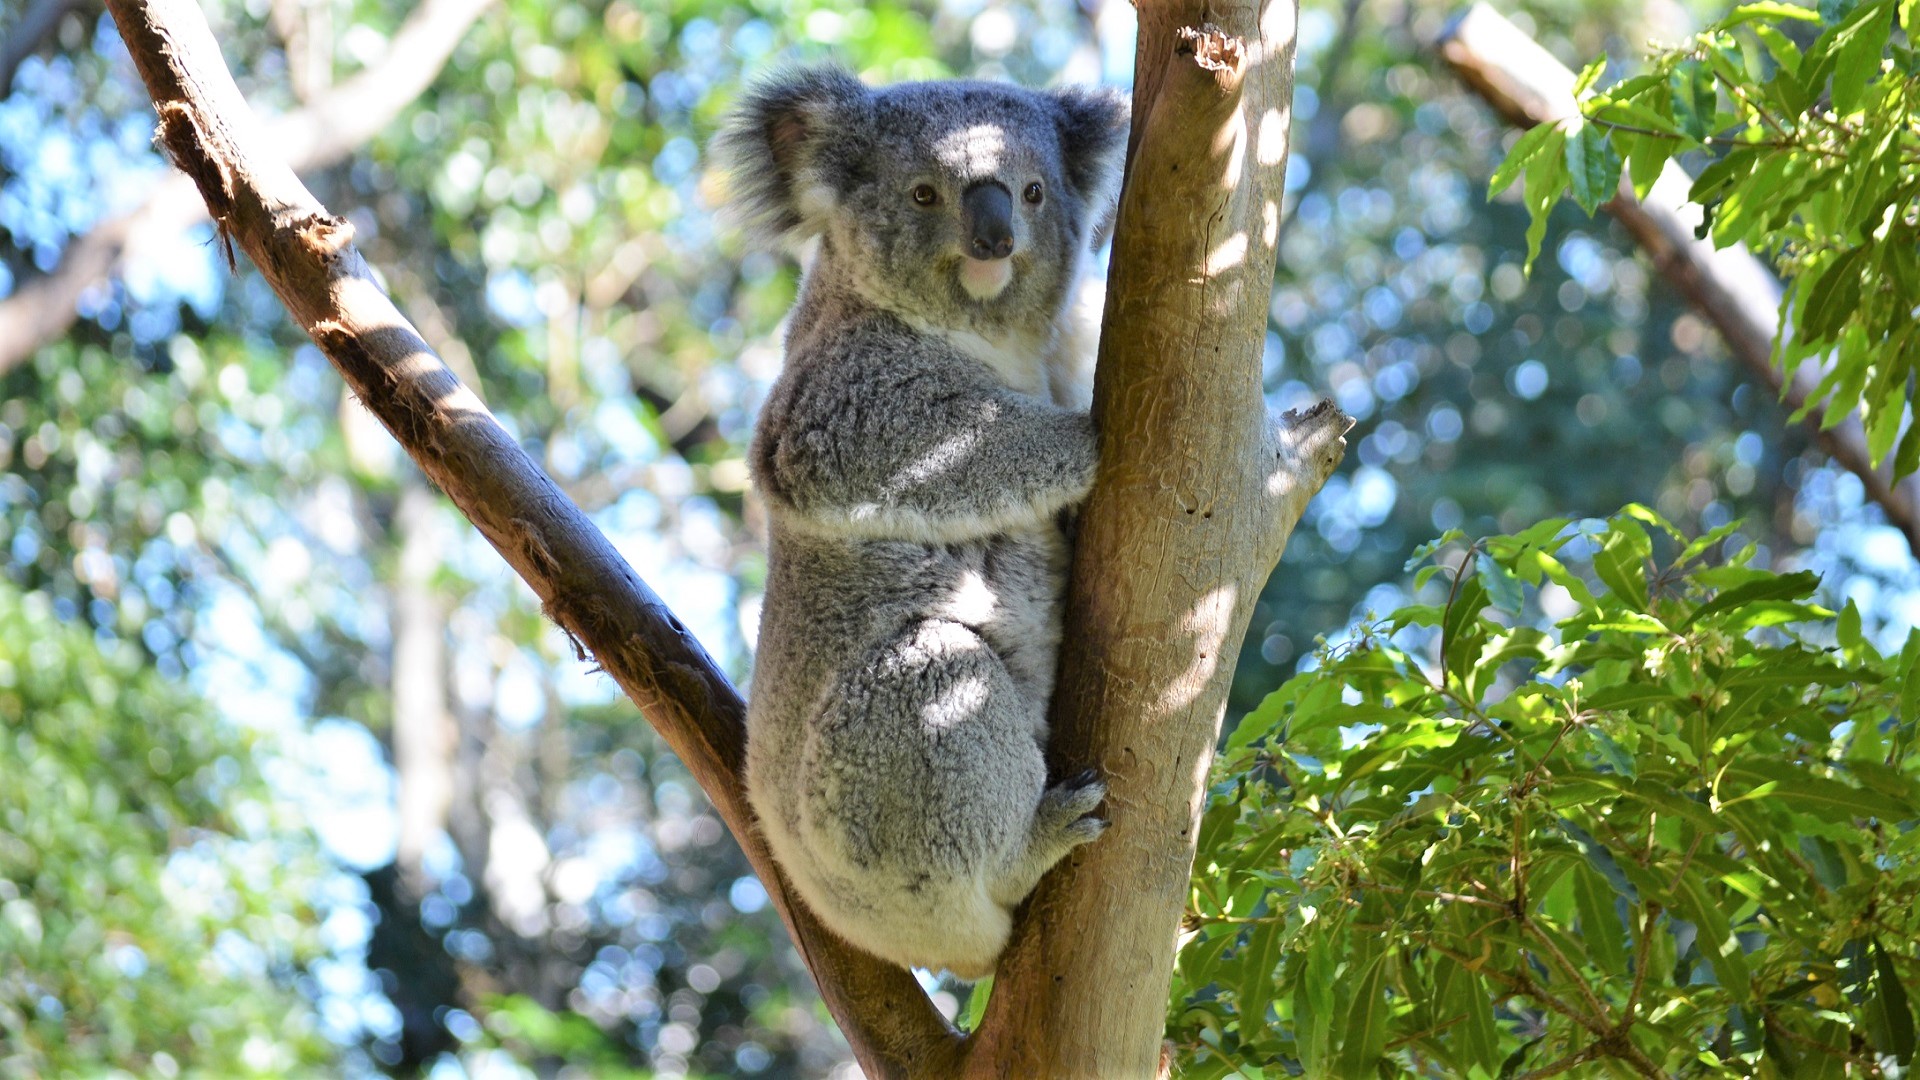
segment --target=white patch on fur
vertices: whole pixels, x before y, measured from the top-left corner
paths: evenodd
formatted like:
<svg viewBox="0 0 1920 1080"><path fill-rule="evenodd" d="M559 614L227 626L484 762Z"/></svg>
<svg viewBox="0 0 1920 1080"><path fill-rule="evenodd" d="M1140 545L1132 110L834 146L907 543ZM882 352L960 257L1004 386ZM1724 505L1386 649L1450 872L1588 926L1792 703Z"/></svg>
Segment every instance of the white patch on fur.
<svg viewBox="0 0 1920 1080"><path fill-rule="evenodd" d="M933 147L935 156L944 164L971 175L989 176L999 172L1001 161L1006 152L1008 141L1005 130L998 123L984 123L974 125L943 137Z"/></svg>
<svg viewBox="0 0 1920 1080"><path fill-rule="evenodd" d="M968 455L975 452L980 440L980 427L966 429L943 440L931 450L895 473L883 488L888 497L897 498L910 488L935 479L959 463ZM990 401L982 420L989 423L997 413L997 407Z"/></svg>
<svg viewBox="0 0 1920 1080"><path fill-rule="evenodd" d="M1011 259L980 260L969 257L963 259L960 274L961 286L973 299L984 302L997 298L1011 282L1013 274Z"/></svg>
<svg viewBox="0 0 1920 1080"><path fill-rule="evenodd" d="M1000 606L998 596L980 573L969 570L962 575L960 582L940 609L941 616L968 626L979 626L991 620Z"/></svg>
<svg viewBox="0 0 1920 1080"><path fill-rule="evenodd" d="M831 185L823 182L808 180L799 187L794 196L796 210L810 231L822 228L837 206L837 196Z"/></svg>
<svg viewBox="0 0 1920 1080"><path fill-rule="evenodd" d="M932 729L946 729L964 724L976 717L987 704L989 692L985 679L977 677L954 682L923 707L920 722L924 727Z"/></svg>
<svg viewBox="0 0 1920 1080"><path fill-rule="evenodd" d="M1052 350L1051 335L1038 335L1013 332L994 334L936 325L911 317L903 317L915 331L938 338L960 353L983 363L996 374L1004 385L1018 392L1041 398L1049 398L1046 361Z"/></svg>

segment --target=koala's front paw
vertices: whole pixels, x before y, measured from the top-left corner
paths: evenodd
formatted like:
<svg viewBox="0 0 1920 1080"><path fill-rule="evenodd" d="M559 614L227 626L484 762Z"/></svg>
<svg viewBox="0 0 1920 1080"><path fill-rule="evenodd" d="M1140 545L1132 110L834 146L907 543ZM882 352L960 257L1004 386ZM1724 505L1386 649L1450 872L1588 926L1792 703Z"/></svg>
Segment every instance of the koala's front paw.
<svg viewBox="0 0 1920 1080"><path fill-rule="evenodd" d="M1037 835L1055 837L1063 851L1095 839L1105 831L1110 822L1092 814L1106 795L1106 786L1094 769L1088 769L1048 789L1043 793L1036 815L1035 830Z"/></svg>

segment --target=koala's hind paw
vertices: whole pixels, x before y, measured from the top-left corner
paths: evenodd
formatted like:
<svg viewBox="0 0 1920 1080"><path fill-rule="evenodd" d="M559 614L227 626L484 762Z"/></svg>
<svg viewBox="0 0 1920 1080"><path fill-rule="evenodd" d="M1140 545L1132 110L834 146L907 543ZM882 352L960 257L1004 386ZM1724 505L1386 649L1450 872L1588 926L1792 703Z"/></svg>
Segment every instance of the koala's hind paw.
<svg viewBox="0 0 1920 1080"><path fill-rule="evenodd" d="M1045 791L1036 814L1037 831L1056 834L1067 848L1096 839L1108 826L1108 820L1091 815L1106 796L1106 786L1095 770L1089 769Z"/></svg>

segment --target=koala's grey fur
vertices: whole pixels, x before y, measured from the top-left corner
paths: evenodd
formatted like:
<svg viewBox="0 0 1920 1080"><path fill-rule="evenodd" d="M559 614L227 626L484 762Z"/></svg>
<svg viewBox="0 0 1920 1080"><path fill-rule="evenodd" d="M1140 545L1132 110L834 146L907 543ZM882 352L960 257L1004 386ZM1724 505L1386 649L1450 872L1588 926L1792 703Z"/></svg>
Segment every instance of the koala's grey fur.
<svg viewBox="0 0 1920 1080"><path fill-rule="evenodd" d="M770 562L749 719L746 789L773 853L806 902L829 927L858 947L901 965L949 970L968 980L988 975L1010 932L1010 912L1058 859L1106 827L1092 815L1105 790L1091 772L1049 788L1043 756L1070 548L1058 522L1086 497L1097 458L1084 378L1092 335L1072 317L1074 294L1115 201L1128 124L1124 98L1090 88L1040 92L980 82L919 83L872 90L838 68L792 71L752 88L714 146L730 180L733 209L763 242L818 244L790 319L785 368L762 411L751 448L752 478L770 513ZM1011 194L1012 272L967 255L973 192L995 182Z"/></svg>

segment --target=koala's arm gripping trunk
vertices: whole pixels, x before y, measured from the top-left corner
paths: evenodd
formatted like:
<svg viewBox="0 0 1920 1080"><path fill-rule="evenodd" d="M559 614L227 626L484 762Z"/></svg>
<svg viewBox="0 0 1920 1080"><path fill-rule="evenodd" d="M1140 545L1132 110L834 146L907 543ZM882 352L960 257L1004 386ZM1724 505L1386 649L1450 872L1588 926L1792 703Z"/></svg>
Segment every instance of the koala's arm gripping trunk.
<svg viewBox="0 0 1920 1080"><path fill-rule="evenodd" d="M880 359L857 352L821 361L823 369L767 403L755 458L765 490L818 530L853 538L910 539L931 544L958 543L1050 523L1062 508L1080 503L1093 479L1096 451L1090 416L910 360Z"/></svg>

